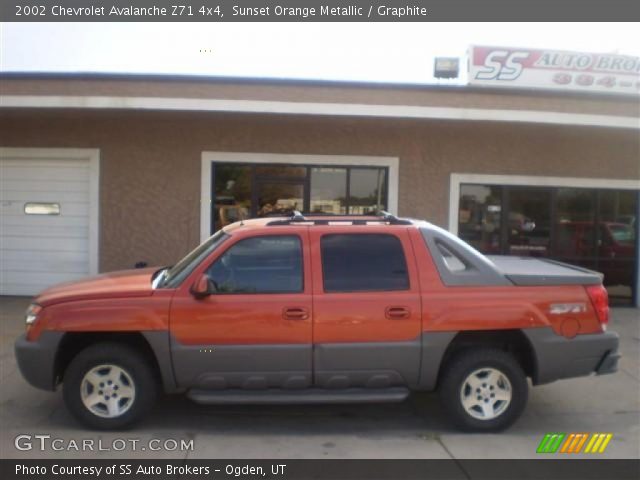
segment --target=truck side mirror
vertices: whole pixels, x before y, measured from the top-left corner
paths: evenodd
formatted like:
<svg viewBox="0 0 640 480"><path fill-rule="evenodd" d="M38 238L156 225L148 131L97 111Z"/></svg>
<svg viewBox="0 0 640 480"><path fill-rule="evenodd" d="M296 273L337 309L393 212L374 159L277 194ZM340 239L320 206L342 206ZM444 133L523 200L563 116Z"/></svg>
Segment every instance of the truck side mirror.
<svg viewBox="0 0 640 480"><path fill-rule="evenodd" d="M190 287L190 293L197 299L202 299L214 293L215 289L212 283L206 274L201 274L198 278L194 284Z"/></svg>

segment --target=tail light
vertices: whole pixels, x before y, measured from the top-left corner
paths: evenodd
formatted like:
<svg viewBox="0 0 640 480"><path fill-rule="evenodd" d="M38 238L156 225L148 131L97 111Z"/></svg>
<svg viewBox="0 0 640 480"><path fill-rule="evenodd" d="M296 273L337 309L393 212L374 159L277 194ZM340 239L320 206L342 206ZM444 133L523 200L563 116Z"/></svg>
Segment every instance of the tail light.
<svg viewBox="0 0 640 480"><path fill-rule="evenodd" d="M586 286L586 290L590 299L599 321L604 330L609 321L609 307L608 294L603 285L592 285Z"/></svg>

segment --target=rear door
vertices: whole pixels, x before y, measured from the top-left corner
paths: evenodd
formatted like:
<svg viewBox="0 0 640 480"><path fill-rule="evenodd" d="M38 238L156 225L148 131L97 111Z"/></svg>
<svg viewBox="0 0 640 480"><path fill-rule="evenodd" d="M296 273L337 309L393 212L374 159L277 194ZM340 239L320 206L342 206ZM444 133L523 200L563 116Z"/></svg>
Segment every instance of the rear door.
<svg viewBox="0 0 640 480"><path fill-rule="evenodd" d="M421 344L421 308L417 272L407 229L400 227L353 226L337 227L333 226L310 228L311 246L314 253L312 261L314 301L314 382L317 386L329 388L367 387L378 388L416 383L420 364Z"/></svg>

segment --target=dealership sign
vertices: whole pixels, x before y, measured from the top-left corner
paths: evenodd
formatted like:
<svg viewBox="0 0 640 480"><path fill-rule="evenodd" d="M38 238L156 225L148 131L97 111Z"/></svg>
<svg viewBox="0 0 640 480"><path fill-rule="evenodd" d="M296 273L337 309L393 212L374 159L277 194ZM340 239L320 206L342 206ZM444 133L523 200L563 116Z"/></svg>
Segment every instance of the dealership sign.
<svg viewBox="0 0 640 480"><path fill-rule="evenodd" d="M474 46L470 48L469 77L469 84L485 86L603 92L613 93L640 94L640 57L609 54L599 54L563 51Z"/></svg>

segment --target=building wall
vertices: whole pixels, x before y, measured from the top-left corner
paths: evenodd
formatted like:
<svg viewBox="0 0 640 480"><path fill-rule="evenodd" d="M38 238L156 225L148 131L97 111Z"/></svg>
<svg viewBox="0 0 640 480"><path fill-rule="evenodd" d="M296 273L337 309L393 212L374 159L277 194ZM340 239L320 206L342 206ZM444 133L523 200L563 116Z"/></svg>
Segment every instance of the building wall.
<svg viewBox="0 0 640 480"><path fill-rule="evenodd" d="M107 271L131 267L140 260L152 265L172 263L199 242L200 208L200 167L202 151L391 156L400 157L399 214L427 219L443 226L447 225L449 197L449 174L455 173L513 174L624 179L640 179L640 144L637 131L590 127L549 126L536 124L517 124L443 121L358 119L302 116L282 116L199 113L102 111L4 110L0 113L0 147L63 147L100 149L100 271Z"/></svg>

